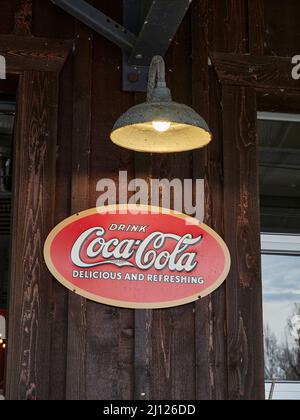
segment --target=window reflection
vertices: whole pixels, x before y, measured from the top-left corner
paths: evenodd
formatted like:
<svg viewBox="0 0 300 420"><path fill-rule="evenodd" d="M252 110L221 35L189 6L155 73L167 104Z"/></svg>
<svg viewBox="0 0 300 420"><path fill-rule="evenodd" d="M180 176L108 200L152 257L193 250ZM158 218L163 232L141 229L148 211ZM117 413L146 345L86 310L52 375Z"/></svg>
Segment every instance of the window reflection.
<svg viewBox="0 0 300 420"><path fill-rule="evenodd" d="M300 115L292 114L260 113L258 117L260 190L261 212L262 248L262 274L265 350L265 372L266 380L293 381L300 381L300 235ZM288 382L279 382L288 400Z"/></svg>
<svg viewBox="0 0 300 420"><path fill-rule="evenodd" d="M300 256L262 255L263 283L264 317L266 367L266 379L300 380L300 271Z"/></svg>

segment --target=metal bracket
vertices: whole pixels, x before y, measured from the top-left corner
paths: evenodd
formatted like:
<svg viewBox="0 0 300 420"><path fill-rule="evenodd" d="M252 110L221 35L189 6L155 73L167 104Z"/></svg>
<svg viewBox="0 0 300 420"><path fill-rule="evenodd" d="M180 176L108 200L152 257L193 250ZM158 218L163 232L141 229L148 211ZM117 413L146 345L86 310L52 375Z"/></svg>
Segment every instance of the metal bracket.
<svg viewBox="0 0 300 420"><path fill-rule="evenodd" d="M123 91L145 92L147 88L149 65L144 66L140 63L135 64L129 62L134 48L130 51L123 51ZM123 0L123 23L132 33L139 34L145 21L150 7L153 0ZM135 46L137 42L137 36L136 38Z"/></svg>
<svg viewBox="0 0 300 420"><path fill-rule="evenodd" d="M123 89L126 91L146 91L149 66L154 55L159 55L164 56L170 45L192 1L193 0L123 0L124 8L124 27L107 16L83 0L50 0L55 4L100 34L104 36L122 48L123 52Z"/></svg>

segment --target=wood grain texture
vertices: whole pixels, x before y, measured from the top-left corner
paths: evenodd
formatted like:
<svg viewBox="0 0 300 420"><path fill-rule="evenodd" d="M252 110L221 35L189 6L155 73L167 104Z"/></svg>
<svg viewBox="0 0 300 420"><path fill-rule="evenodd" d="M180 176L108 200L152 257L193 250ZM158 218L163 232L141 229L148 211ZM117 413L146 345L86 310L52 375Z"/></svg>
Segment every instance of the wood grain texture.
<svg viewBox="0 0 300 420"><path fill-rule="evenodd" d="M206 311L199 318L199 322L203 329L207 331L208 340L203 348L199 347L199 356L203 366L207 362L208 373L200 388L202 395L208 394L208 399L228 400L228 374L227 351L227 330L226 326L228 306L226 298L226 287L224 283L218 290L206 299ZM206 178L205 187L206 203L205 210L207 223L224 238L224 226L225 221L224 208L224 195L226 191L224 183L223 148L223 112L224 104L222 100L222 88L218 82L215 65L209 72L209 122L213 135L213 142L207 147L206 162ZM209 51L216 51L229 52L233 55L249 52L248 4L245 0L237 1L226 0L222 2L218 1L209 2ZM198 377L202 375L200 369Z"/></svg>
<svg viewBox="0 0 300 420"><path fill-rule="evenodd" d="M32 0L16 0L15 23L14 30L14 34L22 36L27 35L31 35L32 23L32 13L33 9Z"/></svg>
<svg viewBox="0 0 300 420"><path fill-rule="evenodd" d="M274 90L258 89L256 92L257 101L257 105L258 111L273 112L285 113L300 114L300 100L299 102L300 95L299 91L286 90L284 93L281 89Z"/></svg>
<svg viewBox="0 0 300 420"><path fill-rule="evenodd" d="M264 4L264 0L248 0L248 11L249 17L248 15L249 27L249 50L250 54L257 55L264 55L265 49L265 25Z"/></svg>
<svg viewBox="0 0 300 420"><path fill-rule="evenodd" d="M227 378L227 357L226 324L226 288L224 284L205 300L205 309L204 313L196 314L196 319L199 323L198 333L201 337L202 331L206 331L207 335L207 339L204 343L200 341L201 345L198 349L198 354L202 364L198 366L199 386L200 395L207 395L207 399L218 400L226 400L228 395ZM213 141L207 148L206 152L205 173L205 211L206 217L205 222L224 238L224 203L223 154L223 134L222 119L223 113L221 87L218 82L214 71L210 68L209 114L210 112L209 125L213 135ZM207 377L203 381L202 372L207 370Z"/></svg>
<svg viewBox="0 0 300 420"><path fill-rule="evenodd" d="M150 400L154 392L153 387L152 375L153 363L153 346L152 342L153 338L153 310L136 310L134 318L134 399L139 400ZM145 153L135 153L135 174L136 178L143 179L150 185L152 174L152 156ZM144 94L135 94L135 103L139 103L144 102ZM151 203L151 198L149 193L146 205Z"/></svg>
<svg viewBox="0 0 300 420"><path fill-rule="evenodd" d="M149 400L153 394L154 391L151 379L152 375L152 337L153 315L153 310L140 310L135 312L135 322L134 329L135 333L134 352L134 400Z"/></svg>
<svg viewBox="0 0 300 420"><path fill-rule="evenodd" d="M209 45L209 1L202 1L192 3L192 50L193 64L192 68L193 94L193 108L206 119L213 134L213 142L206 149L193 152L193 169L195 179L205 179L205 222L219 232L223 233L223 211L222 146L221 137L222 127L220 99L217 80L210 75L211 71L208 65ZM227 383L226 373L227 365L224 330L225 299L224 286L212 295L195 303L195 331L196 373L196 400L226 399Z"/></svg>
<svg viewBox="0 0 300 420"><path fill-rule="evenodd" d="M15 158L13 218L10 309L8 366L7 387L6 391L8 399L47 399L49 395L50 352L51 332L50 323L52 279L46 267L43 257L43 244L53 223L54 205L57 122L58 83L57 76L50 73L25 72L20 81L20 93L18 99L18 115Z"/></svg>
<svg viewBox="0 0 300 420"><path fill-rule="evenodd" d="M54 226L66 218L71 214L71 180L70 176L72 164L70 157L72 152L72 116L71 112L73 104L73 74L72 59L69 59L63 69L60 75L58 134L56 175L57 180L55 196L62 198L55 201L55 211ZM50 382L50 400L64 400L66 397L66 387L67 357L61 357L67 353L68 317L68 291L60 283L55 280L53 285L52 294L52 305L51 318L52 326L51 359Z"/></svg>
<svg viewBox="0 0 300 420"><path fill-rule="evenodd" d="M262 56L242 55L234 54L212 53L211 56L215 69L222 84L229 85L243 86L256 88L273 89L290 89L299 90L300 86L299 81L292 79L292 69L293 67L291 58Z"/></svg>
<svg viewBox="0 0 300 420"><path fill-rule="evenodd" d="M215 51L227 53L239 54L248 52L248 38L249 34L248 29L248 7L247 0L211 0L209 3L209 39L210 51Z"/></svg>
<svg viewBox="0 0 300 420"><path fill-rule="evenodd" d="M71 215L89 208L89 185L90 163L91 119L92 93L92 32L78 23L77 30L77 43L76 52L74 58L74 80L73 103L73 125L72 148L72 173L71 196ZM69 291L68 320L67 363L66 394L66 400L86 400L86 332L87 324L86 315L87 303L85 299Z"/></svg>
<svg viewBox="0 0 300 420"><path fill-rule="evenodd" d="M264 398L263 357L262 292L260 266L260 233L259 200L257 160L256 99L254 89L225 86L223 90L224 164L224 201L225 223L225 236L232 258L232 268L226 284L227 310L228 358L228 372L229 400L258 400Z"/></svg>
<svg viewBox="0 0 300 420"><path fill-rule="evenodd" d="M166 399L173 400L195 398L195 344L194 325L195 317L193 304L183 307L163 310L147 311L136 311L135 318L135 352L134 356L135 378L135 390L134 395L136 399L143 400L156 399L161 400ZM168 83L171 88L177 101L191 103L191 82L188 63L191 59L189 52L191 47L189 35L190 31L190 15L188 15L182 25L173 44L173 52L169 52L167 62ZM148 160L147 155L140 154L137 160L137 176L143 178L147 181L151 178L159 179L192 178L193 174L192 167L192 153L185 153L178 155L153 155Z"/></svg>
<svg viewBox="0 0 300 420"><path fill-rule="evenodd" d="M152 344L151 375L152 399L183 400L194 399L196 394L195 347L195 318L194 303L177 308L154 311L152 326ZM191 9L183 21L167 57L168 86L172 89L174 100L192 105L191 55L191 40L190 36L191 26ZM157 179L171 179L178 178L182 180L193 178L193 153L182 153L180 154L158 155L152 156L152 178Z"/></svg>
<svg viewBox="0 0 300 420"><path fill-rule="evenodd" d="M203 1L196 1L191 4L191 34L192 66L191 70L192 76L192 98L193 106L208 122L209 116L209 68L208 64L209 52L209 0L205 0ZM199 152L196 152L195 159L199 160ZM195 162L196 167L200 165ZM202 153L202 158L204 158L204 153Z"/></svg>
<svg viewBox="0 0 300 420"><path fill-rule="evenodd" d="M57 179L55 196L59 198L55 200L55 207L54 226L66 218L71 214L71 184L72 162L70 158L72 154L73 106L73 57L71 53L63 67L59 77L59 95L58 128L57 156L56 175ZM56 281L54 281L52 291L51 330L52 339L50 359L51 363L49 389L49 398L52 400L62 400L66 399L67 351L68 321L68 290L66 289ZM41 0L33 1L33 11L32 32L34 36L46 38L55 38L74 39L74 23L73 19L62 18L56 13L59 9L53 5L50 1Z"/></svg>
<svg viewBox="0 0 300 420"><path fill-rule="evenodd" d="M133 94L121 92L122 55L120 49L104 38L95 34L93 53L93 66L92 70L93 84L91 135L91 160L89 185L90 197L89 207L95 207L97 199L100 194L96 189L99 180L109 178L119 185L119 171L128 171L128 180L134 177L134 153L116 146L110 141L110 133L115 122L125 111L133 105ZM87 399L133 400L134 375L133 363L134 343L134 310L114 308L88 301L87 310L87 320L88 324L87 335ZM96 1L94 5L118 21L122 21L122 1Z"/></svg>
<svg viewBox="0 0 300 420"><path fill-rule="evenodd" d="M22 71L51 71L55 72L60 71L64 64L73 47L73 42L69 41L53 40L38 38L9 35L0 35L0 54L6 58L7 70L8 73L19 73Z"/></svg>
<svg viewBox="0 0 300 420"><path fill-rule="evenodd" d="M195 370L195 335L194 328L195 318L194 305L192 304L172 309L155 311L153 314L152 337L153 341L152 368L151 376L152 380L152 399L159 400L188 400L195 397L195 383L196 379Z"/></svg>

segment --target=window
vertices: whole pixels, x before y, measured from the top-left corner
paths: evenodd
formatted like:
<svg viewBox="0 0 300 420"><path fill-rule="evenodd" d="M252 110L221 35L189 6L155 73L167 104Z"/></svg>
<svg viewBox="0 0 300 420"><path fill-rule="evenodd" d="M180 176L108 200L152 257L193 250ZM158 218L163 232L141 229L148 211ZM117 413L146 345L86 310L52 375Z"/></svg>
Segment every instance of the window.
<svg viewBox="0 0 300 420"><path fill-rule="evenodd" d="M262 268L263 288L265 344L266 362L266 379L271 380L275 379L300 381L300 360L299 356L300 352L300 237L276 235L262 235Z"/></svg>
<svg viewBox="0 0 300 420"><path fill-rule="evenodd" d="M258 117L260 190L261 206L263 305L264 319L265 357L265 375L267 382L268 398L283 399L300 398L300 115L269 113L259 113Z"/></svg>
<svg viewBox="0 0 300 420"><path fill-rule="evenodd" d="M258 113L259 157L260 183L261 207L262 231L265 232L277 233L300 234L300 115L288 114L266 113Z"/></svg>

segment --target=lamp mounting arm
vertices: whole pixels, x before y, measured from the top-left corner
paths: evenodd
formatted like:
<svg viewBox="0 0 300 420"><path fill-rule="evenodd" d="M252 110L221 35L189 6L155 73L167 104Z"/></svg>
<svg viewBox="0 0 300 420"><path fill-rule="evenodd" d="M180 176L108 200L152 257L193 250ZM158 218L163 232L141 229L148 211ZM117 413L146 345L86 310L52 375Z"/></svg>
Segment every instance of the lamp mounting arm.
<svg viewBox="0 0 300 420"><path fill-rule="evenodd" d="M155 88L166 88L165 66L165 62L161 56L154 56L150 65L148 82L147 95L147 101L151 101L153 98L153 93Z"/></svg>
<svg viewBox="0 0 300 420"><path fill-rule="evenodd" d="M123 89L126 91L146 91L149 66L151 61L154 56L164 56L173 40L176 33L193 0L123 0L123 4L124 26L118 23L84 0L52 0L50 1L89 27L116 44L123 50Z"/></svg>
<svg viewBox="0 0 300 420"><path fill-rule="evenodd" d="M131 32L115 21L85 1L83 0L52 0L50 1L86 25L111 41L125 51L131 52L136 44L137 39L136 35Z"/></svg>

